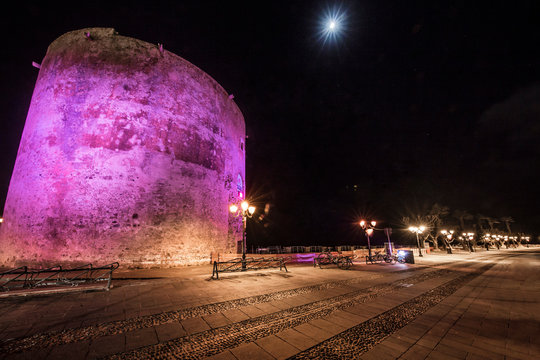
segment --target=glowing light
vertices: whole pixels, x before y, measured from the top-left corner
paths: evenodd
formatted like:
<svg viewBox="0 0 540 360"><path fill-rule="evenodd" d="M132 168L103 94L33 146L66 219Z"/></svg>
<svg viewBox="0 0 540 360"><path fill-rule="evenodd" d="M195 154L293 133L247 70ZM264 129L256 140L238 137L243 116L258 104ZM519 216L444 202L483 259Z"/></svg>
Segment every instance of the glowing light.
<svg viewBox="0 0 540 360"><path fill-rule="evenodd" d="M331 20L328 25L328 29L331 31L334 31L336 28L336 22L332 20Z"/></svg>
<svg viewBox="0 0 540 360"><path fill-rule="evenodd" d="M237 206L233 204L234 205L231 205L229 209L231 213L236 213L238 209L238 207Z"/></svg>
<svg viewBox="0 0 540 360"><path fill-rule="evenodd" d="M247 201L245 201L241 203L241 207L243 211L249 210L248 209L249 205Z"/></svg>
<svg viewBox="0 0 540 360"><path fill-rule="evenodd" d="M320 29L318 35L319 40L324 44L329 43L334 43L338 40L340 36L343 36L347 29L346 15L344 10L340 8L329 8L321 18L320 23Z"/></svg>
<svg viewBox="0 0 540 360"><path fill-rule="evenodd" d="M256 208L253 206L249 206L248 208L248 212L252 215L255 211Z"/></svg>
<svg viewBox="0 0 540 360"><path fill-rule="evenodd" d="M371 221L371 224L374 228L376 225L376 221Z"/></svg>
<svg viewBox="0 0 540 360"><path fill-rule="evenodd" d="M414 226L409 227L408 230L410 231L418 234L423 232L426 228L426 227L422 225L418 227Z"/></svg>
<svg viewBox="0 0 540 360"><path fill-rule="evenodd" d="M360 222L360 226L363 227L365 226L365 221L363 220L361 221Z"/></svg>
<svg viewBox="0 0 540 360"><path fill-rule="evenodd" d="M450 240L451 240L453 236L454 230L441 230L441 234L445 235L449 241Z"/></svg>

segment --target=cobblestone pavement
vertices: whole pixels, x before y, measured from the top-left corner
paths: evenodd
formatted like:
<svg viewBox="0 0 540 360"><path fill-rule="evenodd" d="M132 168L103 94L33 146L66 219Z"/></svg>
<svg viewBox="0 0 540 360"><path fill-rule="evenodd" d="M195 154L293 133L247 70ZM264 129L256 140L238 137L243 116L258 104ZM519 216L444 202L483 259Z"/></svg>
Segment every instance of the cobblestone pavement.
<svg viewBox="0 0 540 360"><path fill-rule="evenodd" d="M0 300L0 358L53 359L57 358L86 359L100 358L125 359L212 358L216 359L331 358L339 359L360 358L370 359L419 358L539 358L540 308L540 249L521 249L455 254L432 254L416 260L417 264L375 265L356 264L351 270L340 270L334 267L320 269L309 266L289 266L289 273L270 270L237 274L224 274L221 280L210 280L211 266L163 270L136 270L120 272L111 291L73 293L21 298L14 297Z"/></svg>
<svg viewBox="0 0 540 360"><path fill-rule="evenodd" d="M463 275L429 291L366 321L343 332L322 343L292 357L294 359L301 359L322 357L327 358L355 358L372 348L383 339L406 325L418 316L434 306L453 293L465 283L483 272L495 264L489 264L475 272L465 275Z"/></svg>

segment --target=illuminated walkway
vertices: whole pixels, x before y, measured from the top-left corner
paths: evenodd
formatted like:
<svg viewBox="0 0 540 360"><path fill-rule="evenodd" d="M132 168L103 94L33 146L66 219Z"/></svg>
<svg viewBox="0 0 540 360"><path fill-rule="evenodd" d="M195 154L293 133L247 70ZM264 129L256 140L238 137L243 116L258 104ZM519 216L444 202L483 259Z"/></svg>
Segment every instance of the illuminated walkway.
<svg viewBox="0 0 540 360"><path fill-rule="evenodd" d="M220 275L221 280L210 280L211 266L161 270L137 270L118 272L111 291L78 293L21 298L12 297L0 300L0 358L65 359L109 358L122 359L162 358L265 359L282 358L447 359L501 358L534 359L540 357L540 250L521 248L468 254L436 254L416 259L416 265L357 264L350 270L340 270L333 266L321 269L306 265L289 266L289 274L275 270Z"/></svg>

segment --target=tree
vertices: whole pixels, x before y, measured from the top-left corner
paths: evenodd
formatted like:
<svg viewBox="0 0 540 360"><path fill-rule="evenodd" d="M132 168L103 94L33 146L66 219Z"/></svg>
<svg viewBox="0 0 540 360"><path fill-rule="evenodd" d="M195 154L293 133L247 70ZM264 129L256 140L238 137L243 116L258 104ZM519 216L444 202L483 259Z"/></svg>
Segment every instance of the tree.
<svg viewBox="0 0 540 360"><path fill-rule="evenodd" d="M442 219L449 214L449 207L445 206L435 203L431 208L428 215L430 219L433 224L433 229L434 235L427 236L433 238L433 241L435 249L438 250L438 238L440 234L441 225L442 223Z"/></svg>
<svg viewBox="0 0 540 360"><path fill-rule="evenodd" d="M487 216L486 216L482 214L476 214L477 226L478 224L479 231L483 232L482 233L486 232L487 229L484 226L485 221L487 224Z"/></svg>
<svg viewBox="0 0 540 360"><path fill-rule="evenodd" d="M486 216L485 219L487 221L489 228L489 229L492 234L495 230L494 226L500 222L497 220L488 216Z"/></svg>
<svg viewBox="0 0 540 360"><path fill-rule="evenodd" d="M469 220L473 219L473 217L470 213L465 210L455 210L453 213L453 217L457 219L459 222L460 227L459 232L460 233L464 232L466 228L465 227L465 220ZM462 238L461 239L462 246L464 250L468 250L469 248L467 239L458 236L458 239Z"/></svg>
<svg viewBox="0 0 540 360"><path fill-rule="evenodd" d="M501 217L500 220L504 223L506 228L509 235L512 233L511 230L510 223L511 223L515 222L513 218L511 217Z"/></svg>
<svg viewBox="0 0 540 360"><path fill-rule="evenodd" d="M460 229L459 229L462 233L465 229L465 220L469 220L473 219L473 217L470 213L465 210L454 210L453 215L453 217L457 219L458 220L460 225Z"/></svg>

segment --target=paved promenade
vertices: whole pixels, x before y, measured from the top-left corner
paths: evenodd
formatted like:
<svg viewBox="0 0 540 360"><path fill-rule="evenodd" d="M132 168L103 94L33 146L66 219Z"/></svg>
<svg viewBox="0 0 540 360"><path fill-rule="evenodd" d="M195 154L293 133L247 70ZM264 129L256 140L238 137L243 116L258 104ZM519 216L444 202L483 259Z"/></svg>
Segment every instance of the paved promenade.
<svg viewBox="0 0 540 360"><path fill-rule="evenodd" d="M178 269L117 271L111 291L78 292L62 294L0 298L0 359L171 359L287 359L321 358L352 359L540 359L540 248L520 248L449 255L440 253L415 258L417 264L355 264L349 271L327 266L321 269L308 265L289 265L289 272L270 270L220 275L220 280L210 280L212 269L210 265Z"/></svg>

